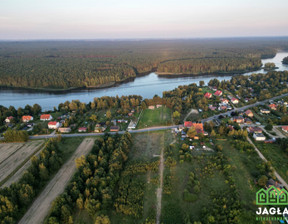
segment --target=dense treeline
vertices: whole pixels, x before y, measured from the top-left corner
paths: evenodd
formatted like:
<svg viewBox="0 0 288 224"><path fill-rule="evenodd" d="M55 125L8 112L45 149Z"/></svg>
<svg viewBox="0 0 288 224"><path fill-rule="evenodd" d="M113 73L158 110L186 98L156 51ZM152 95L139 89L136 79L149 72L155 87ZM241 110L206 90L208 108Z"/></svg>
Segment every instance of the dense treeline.
<svg viewBox="0 0 288 224"><path fill-rule="evenodd" d="M284 64L288 64L288 57L285 57L282 62Z"/></svg>
<svg viewBox="0 0 288 224"><path fill-rule="evenodd" d="M131 136L128 132L121 136L117 135L111 136L107 135L100 139L96 140L94 147L91 153L86 157L82 156L76 160L76 165L78 170L64 192L54 201L49 218L47 219L46 223L71 223L73 212L76 209L82 210L85 209L91 217L97 220L102 218L109 222L109 218L106 215L112 207L115 197L114 193L118 185L121 172L124 168L124 165L128 157L128 153L132 142Z"/></svg>
<svg viewBox="0 0 288 224"><path fill-rule="evenodd" d="M21 217L29 207L38 194L42 188L53 174L59 169L62 163L62 154L58 147L58 142L61 141L61 137L57 137L59 138L54 138L47 141L44 148L41 152L39 157L34 156L31 160L31 165L17 183L13 183L10 187L6 187L0 190L0 224L16 223Z"/></svg>
<svg viewBox="0 0 288 224"><path fill-rule="evenodd" d="M24 142L28 141L29 137L27 131L12 130L8 130L3 134L4 138L4 142Z"/></svg>
<svg viewBox="0 0 288 224"><path fill-rule="evenodd" d="M230 58L205 58L185 60L178 60L165 62L160 64L157 69L157 72L167 74L167 73L184 74L191 74L218 73L244 72L252 70L256 70L260 68L262 64L260 58L241 58L234 57Z"/></svg>
<svg viewBox="0 0 288 224"><path fill-rule="evenodd" d="M170 40L138 41L69 41L39 42L0 42L0 86L15 87L56 89L65 89L75 87L95 87L111 84L135 77L139 74L150 72L156 70L165 70L165 72L174 72L179 70L183 73L201 73L241 71L255 69L260 66L260 58L274 57L277 49L287 49L288 43L287 38L261 39L253 39L236 39ZM175 63L177 68L173 68Z"/></svg>

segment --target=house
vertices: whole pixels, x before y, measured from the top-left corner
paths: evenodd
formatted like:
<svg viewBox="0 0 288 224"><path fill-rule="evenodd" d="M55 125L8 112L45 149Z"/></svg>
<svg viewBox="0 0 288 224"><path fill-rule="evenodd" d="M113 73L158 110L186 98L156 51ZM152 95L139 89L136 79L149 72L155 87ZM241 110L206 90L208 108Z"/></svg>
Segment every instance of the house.
<svg viewBox="0 0 288 224"><path fill-rule="evenodd" d="M87 127L79 127L78 130L78 132L87 132Z"/></svg>
<svg viewBox="0 0 288 224"><path fill-rule="evenodd" d="M69 127L62 127L57 130L61 133L67 133L71 132L71 128Z"/></svg>
<svg viewBox="0 0 288 224"><path fill-rule="evenodd" d="M208 92L206 93L205 93L204 97L208 99L210 99L212 96L212 94Z"/></svg>
<svg viewBox="0 0 288 224"><path fill-rule="evenodd" d="M288 126L282 126L282 131L286 132L287 134L288 132Z"/></svg>
<svg viewBox="0 0 288 224"><path fill-rule="evenodd" d="M33 120L33 117L29 115L26 115L22 116L22 121L24 122L28 122Z"/></svg>
<svg viewBox="0 0 288 224"><path fill-rule="evenodd" d="M228 104L229 103L228 99L224 99L222 98L221 100L222 104Z"/></svg>
<svg viewBox="0 0 288 224"><path fill-rule="evenodd" d="M129 113L128 114L129 118L130 117L134 114L131 112Z"/></svg>
<svg viewBox="0 0 288 224"><path fill-rule="evenodd" d="M213 94L216 96L221 96L223 94L222 91L218 90Z"/></svg>
<svg viewBox="0 0 288 224"><path fill-rule="evenodd" d="M239 102L239 100L237 98L233 97L232 96L231 101L233 104L238 104Z"/></svg>
<svg viewBox="0 0 288 224"><path fill-rule="evenodd" d="M193 127L192 126L193 123L190 121L185 121L184 123L184 127L187 128Z"/></svg>
<svg viewBox="0 0 288 224"><path fill-rule="evenodd" d="M159 108L163 106L161 104L157 104L156 107L157 108Z"/></svg>
<svg viewBox="0 0 288 224"><path fill-rule="evenodd" d="M264 131L259 127L250 127L247 129L249 133L261 133Z"/></svg>
<svg viewBox="0 0 288 224"><path fill-rule="evenodd" d="M245 124L252 124L253 123L251 119L249 118L245 118L244 121Z"/></svg>
<svg viewBox="0 0 288 224"><path fill-rule="evenodd" d="M117 123L128 123L128 120L120 119L119 120L118 118Z"/></svg>
<svg viewBox="0 0 288 224"><path fill-rule="evenodd" d="M153 110L155 109L155 106L153 105L149 106L148 105L148 109Z"/></svg>
<svg viewBox="0 0 288 224"><path fill-rule="evenodd" d="M220 110L227 110L227 106L226 105L222 105L217 109Z"/></svg>
<svg viewBox="0 0 288 224"><path fill-rule="evenodd" d="M110 132L118 132L120 130L119 126L111 126L110 128Z"/></svg>
<svg viewBox="0 0 288 224"><path fill-rule="evenodd" d="M6 117L5 121L6 123L10 123L14 118L13 116L8 116L10 117Z"/></svg>
<svg viewBox="0 0 288 224"><path fill-rule="evenodd" d="M266 138L263 133L255 133L254 132L253 137L256 141L265 141L266 139Z"/></svg>
<svg viewBox="0 0 288 224"><path fill-rule="evenodd" d="M40 120L42 121L46 121L51 120L54 118L49 114L43 114L40 116Z"/></svg>
<svg viewBox="0 0 288 224"><path fill-rule="evenodd" d="M263 114L269 114L270 112L270 110L266 109L262 109L259 111Z"/></svg>
<svg viewBox="0 0 288 224"><path fill-rule="evenodd" d="M199 134L204 134L204 132L203 123L192 123L192 125L195 129L198 135Z"/></svg>
<svg viewBox="0 0 288 224"><path fill-rule="evenodd" d="M48 124L48 128L51 129L56 129L60 127L60 123L56 121L50 121Z"/></svg>
<svg viewBox="0 0 288 224"><path fill-rule="evenodd" d="M255 116L254 115L252 111L250 110L246 110L248 111L245 111L246 116L251 117Z"/></svg>
<svg viewBox="0 0 288 224"><path fill-rule="evenodd" d="M270 104L269 107L271 110L277 110L277 105L273 104Z"/></svg>
<svg viewBox="0 0 288 224"><path fill-rule="evenodd" d="M233 116L233 121L239 124L245 123L243 122L245 121L244 118L241 116L235 116L234 118Z"/></svg>
<svg viewBox="0 0 288 224"><path fill-rule="evenodd" d="M128 130L135 129L137 124L137 123L131 120L128 126Z"/></svg>
<svg viewBox="0 0 288 224"><path fill-rule="evenodd" d="M107 126L105 125L102 126L101 124L96 124L94 131L94 132L98 133L103 132L106 130Z"/></svg>

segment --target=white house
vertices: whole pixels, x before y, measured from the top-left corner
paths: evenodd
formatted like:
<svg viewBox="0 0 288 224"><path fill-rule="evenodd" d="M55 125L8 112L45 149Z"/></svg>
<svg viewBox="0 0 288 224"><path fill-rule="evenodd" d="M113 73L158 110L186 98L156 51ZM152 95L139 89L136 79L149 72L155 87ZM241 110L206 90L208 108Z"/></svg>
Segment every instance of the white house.
<svg viewBox="0 0 288 224"><path fill-rule="evenodd" d="M239 102L240 101L236 98L232 97L231 102L234 104L238 104Z"/></svg>
<svg viewBox="0 0 288 224"><path fill-rule="evenodd" d="M42 121L46 121L51 120L54 118L49 114L43 114L40 116L40 120Z"/></svg>
<svg viewBox="0 0 288 224"><path fill-rule="evenodd" d="M51 129L58 129L60 127L60 123L56 121L53 121L48 123L48 128Z"/></svg>
<svg viewBox="0 0 288 224"><path fill-rule="evenodd" d="M253 137L256 141L265 141L266 139L266 137L261 133L255 133L254 132Z"/></svg>
<svg viewBox="0 0 288 224"><path fill-rule="evenodd" d="M10 123L14 118L13 116L8 116L10 117L6 117L5 121L6 123Z"/></svg>

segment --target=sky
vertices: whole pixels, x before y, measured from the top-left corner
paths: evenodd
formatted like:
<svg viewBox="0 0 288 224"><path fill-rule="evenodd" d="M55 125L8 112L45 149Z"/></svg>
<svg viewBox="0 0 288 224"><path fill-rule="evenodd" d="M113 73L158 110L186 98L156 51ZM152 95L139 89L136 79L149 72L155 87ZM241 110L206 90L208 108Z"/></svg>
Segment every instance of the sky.
<svg viewBox="0 0 288 224"><path fill-rule="evenodd" d="M190 0L24 0L0 0L0 40L7 40L55 39L117 39L150 38L176 38L229 37L258 36L288 36L288 0Z"/></svg>

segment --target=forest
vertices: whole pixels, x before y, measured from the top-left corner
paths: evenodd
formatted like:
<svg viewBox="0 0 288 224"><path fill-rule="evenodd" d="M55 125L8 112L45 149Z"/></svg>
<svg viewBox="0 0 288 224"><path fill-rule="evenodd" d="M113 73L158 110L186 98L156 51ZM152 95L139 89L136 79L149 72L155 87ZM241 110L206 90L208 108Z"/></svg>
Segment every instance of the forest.
<svg viewBox="0 0 288 224"><path fill-rule="evenodd" d="M155 71L159 73L186 73L191 74L224 73L230 73L234 72L238 73L255 70L261 67L261 58L266 58L273 57L276 53L276 49L288 49L288 38L245 38L223 39L163 40L114 41L52 41L18 42L0 42L0 87L19 87L36 89L57 90L63 90L77 88L93 88L109 86Z"/></svg>
<svg viewBox="0 0 288 224"><path fill-rule="evenodd" d="M50 216L46 220L46 224L67 223L73 223L73 213L77 210L85 210L92 217L96 219L96 223L110 223L107 213L113 208L113 203L116 197L115 192L117 188L120 177L121 171L123 171L126 160L127 161L132 141L130 133L126 132L123 136L118 135L112 136L107 135L95 141L95 145L91 152L87 157L83 156L77 159L76 160L76 166L78 170L69 184L66 188L65 192L58 197L54 202L52 207Z"/></svg>
<svg viewBox="0 0 288 224"><path fill-rule="evenodd" d="M284 64L288 64L288 57L285 57L282 62Z"/></svg>
<svg viewBox="0 0 288 224"><path fill-rule="evenodd" d="M52 138L47 141L44 148L40 153L40 157L34 156L31 159L31 165L18 182L14 183L9 187L6 187L0 190L0 217L1 223L16 223L21 217L29 207L33 201L48 181L55 173L63 163L63 154L58 146L59 142L62 141L61 136L56 138Z"/></svg>

